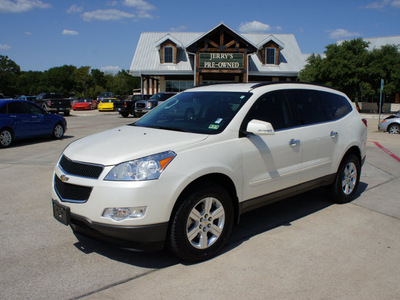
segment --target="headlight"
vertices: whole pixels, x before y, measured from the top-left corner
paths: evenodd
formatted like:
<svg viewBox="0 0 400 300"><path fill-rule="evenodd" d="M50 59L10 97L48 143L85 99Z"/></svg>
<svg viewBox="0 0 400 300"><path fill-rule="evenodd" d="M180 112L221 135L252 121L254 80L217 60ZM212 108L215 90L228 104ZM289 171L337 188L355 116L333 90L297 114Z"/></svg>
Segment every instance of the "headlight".
<svg viewBox="0 0 400 300"><path fill-rule="evenodd" d="M147 180L158 179L162 172L173 159L177 155L172 151L167 151L160 153L156 154L130 161L119 164L112 168L105 178L105 180L118 181L142 181Z"/></svg>

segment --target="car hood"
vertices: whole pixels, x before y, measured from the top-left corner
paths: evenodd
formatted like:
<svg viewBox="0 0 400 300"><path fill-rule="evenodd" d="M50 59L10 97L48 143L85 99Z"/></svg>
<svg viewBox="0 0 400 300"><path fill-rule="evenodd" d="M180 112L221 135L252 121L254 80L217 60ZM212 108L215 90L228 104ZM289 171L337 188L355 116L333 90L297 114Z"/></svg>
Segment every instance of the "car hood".
<svg viewBox="0 0 400 300"><path fill-rule="evenodd" d="M177 152L182 147L205 140L209 135L189 133L133 126L124 126L82 138L72 143L65 149L64 154L71 160L104 165L114 165L119 163L170 150Z"/></svg>

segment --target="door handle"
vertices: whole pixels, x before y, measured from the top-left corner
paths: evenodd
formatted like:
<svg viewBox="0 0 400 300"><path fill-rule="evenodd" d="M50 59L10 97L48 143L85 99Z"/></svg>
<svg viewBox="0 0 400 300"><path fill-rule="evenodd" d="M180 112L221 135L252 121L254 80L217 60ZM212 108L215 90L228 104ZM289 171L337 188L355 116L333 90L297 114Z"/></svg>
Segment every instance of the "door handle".
<svg viewBox="0 0 400 300"><path fill-rule="evenodd" d="M333 138L334 138L338 136L338 132L332 131L331 130L330 137Z"/></svg>
<svg viewBox="0 0 400 300"><path fill-rule="evenodd" d="M300 145L300 140L291 139L289 143L290 146L294 147L298 145L299 143Z"/></svg>

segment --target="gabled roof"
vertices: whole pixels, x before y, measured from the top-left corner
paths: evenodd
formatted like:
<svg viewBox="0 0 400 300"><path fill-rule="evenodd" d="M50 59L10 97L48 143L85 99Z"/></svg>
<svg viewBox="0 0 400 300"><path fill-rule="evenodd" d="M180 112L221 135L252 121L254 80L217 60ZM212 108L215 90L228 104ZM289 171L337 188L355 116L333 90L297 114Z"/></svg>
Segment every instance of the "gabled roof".
<svg viewBox="0 0 400 300"><path fill-rule="evenodd" d="M278 45L281 51L283 49L285 45L278 39L273 35L269 35L266 39L260 42L257 46L258 50L262 49L264 45L271 41Z"/></svg>
<svg viewBox="0 0 400 300"><path fill-rule="evenodd" d="M187 47L207 35L207 33L197 32L149 32L141 34L136 49L130 68L131 73L135 76L146 75L193 75L194 69L194 63L193 56L185 50L185 46ZM261 62L257 52L249 55L249 75L282 76L296 76L306 63L306 56L301 52L295 37L293 34L240 34L241 38L257 49L255 45L259 45L270 39L284 46L280 53L280 65L266 65ZM165 41L167 37L174 41L179 41L183 47L182 51L178 51L178 64L161 64L159 53L157 46L161 42ZM209 33L222 24L207 32ZM233 30L229 30L236 34ZM227 29L227 26L223 24Z"/></svg>
<svg viewBox="0 0 400 300"><path fill-rule="evenodd" d="M156 47L160 47L162 43L166 42L165 41L169 40L176 44L178 47L183 48L183 44L175 38L168 33L166 35L161 38L161 39L157 41L155 45Z"/></svg>
<svg viewBox="0 0 400 300"><path fill-rule="evenodd" d="M232 35L236 36L240 39L246 44L248 44L250 47L255 49L251 52L254 52L257 50L257 47L247 40L244 36L239 34L229 27L222 22L207 32L203 34L196 39L191 42L185 47L188 51L192 51L192 48L200 41L205 38L212 33L220 29L223 29L229 31Z"/></svg>

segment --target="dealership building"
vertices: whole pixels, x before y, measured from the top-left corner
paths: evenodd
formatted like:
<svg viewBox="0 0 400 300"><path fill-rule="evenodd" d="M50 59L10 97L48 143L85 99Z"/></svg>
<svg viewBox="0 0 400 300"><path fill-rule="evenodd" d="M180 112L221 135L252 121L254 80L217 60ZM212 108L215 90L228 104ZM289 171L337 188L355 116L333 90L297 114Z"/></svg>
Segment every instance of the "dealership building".
<svg viewBox="0 0 400 300"><path fill-rule="evenodd" d="M223 23L221 23L206 33L170 32L147 32L141 34L130 68L130 74L141 78L141 89L143 94L153 94L159 92L179 92L196 85L220 82L256 82L279 81L296 81L299 73L306 63L307 55L302 54L293 34L241 34L236 32Z"/></svg>

